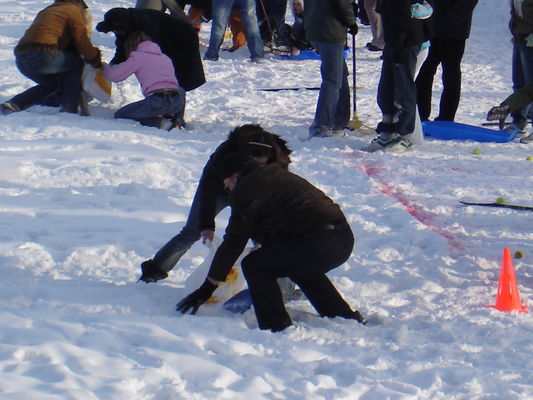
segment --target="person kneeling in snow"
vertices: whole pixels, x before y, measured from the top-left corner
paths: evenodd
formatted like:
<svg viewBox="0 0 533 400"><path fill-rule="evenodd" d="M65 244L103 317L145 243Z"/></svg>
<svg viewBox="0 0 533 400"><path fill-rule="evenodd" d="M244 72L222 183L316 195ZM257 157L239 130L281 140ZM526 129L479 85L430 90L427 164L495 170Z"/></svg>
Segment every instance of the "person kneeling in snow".
<svg viewBox="0 0 533 400"><path fill-rule="evenodd" d="M506 118L509 114L520 109L525 106L533 102L533 83L529 83L520 89L516 91L506 99L498 106L491 108L487 115L487 120L491 121L498 120L500 121L500 129L502 129ZM529 134L529 136L524 136L520 131L517 137L521 137L520 141L523 143L533 143L533 133Z"/></svg>
<svg viewBox="0 0 533 400"><path fill-rule="evenodd" d="M218 249L211 264L208 276L202 286L177 304L177 310L186 314L190 309L193 315L201 305L206 302L216 289L218 284L224 280L250 238L262 245L242 260L242 270L248 285L260 329L276 332L283 330L292 324L291 319L284 306L282 295L276 278L287 277L298 285L320 315L326 317L340 317L356 320L361 323L367 323L358 311L353 311L326 276L326 272L339 266L347 260L353 250L354 240L352 232L339 206L322 192L307 181L275 164L261 166L255 161L238 154L230 154L223 159L222 172L226 189L231 192L230 198L232 211L223 242Z"/></svg>
<svg viewBox="0 0 533 400"><path fill-rule="evenodd" d="M148 36L141 31L131 32L125 43L127 60L116 65L104 65L104 76L109 80L115 82L123 81L131 75L135 74L141 85L145 99L140 101L129 104L121 108L115 113L114 118L120 118L133 119L138 121L143 125L169 130L176 126L180 128L185 126L183 119L185 104L185 91L179 87L170 58L162 53L158 45L150 40Z"/></svg>

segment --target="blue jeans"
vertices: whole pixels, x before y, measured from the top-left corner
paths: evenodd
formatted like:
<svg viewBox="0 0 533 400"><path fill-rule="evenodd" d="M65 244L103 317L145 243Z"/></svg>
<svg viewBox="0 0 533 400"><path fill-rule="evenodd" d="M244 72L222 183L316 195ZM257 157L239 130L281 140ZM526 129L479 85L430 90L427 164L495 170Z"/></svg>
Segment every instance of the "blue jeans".
<svg viewBox="0 0 533 400"><path fill-rule="evenodd" d="M392 49L386 43L383 52L383 60L380 80L378 86L377 101L383 116L383 122L389 124L394 123L394 131L400 135L405 135L412 134L414 130L416 113L417 97L416 86L413 78L415 73L417 56L421 48L420 44L411 46L407 46L397 50L401 55L405 62L401 63L395 63L392 56Z"/></svg>
<svg viewBox="0 0 533 400"><path fill-rule="evenodd" d="M219 50L223 42L228 21L232 8L237 9L245 29L247 44L252 60L264 58L263 44L260 36L255 9L255 0L213 0L212 5L212 15L213 15L209 46L205 54L205 58L213 60L218 60L219 54Z"/></svg>
<svg viewBox="0 0 533 400"><path fill-rule="evenodd" d="M179 87L178 92L180 93L173 95L161 95L153 94L149 95L142 100L126 105L115 112L114 118L132 119L137 121L146 126L159 127L160 117L167 115L172 116L176 114L179 121L183 120L185 104L185 93L183 89Z"/></svg>
<svg viewBox="0 0 533 400"><path fill-rule="evenodd" d="M517 90L529 83L533 81L533 47L528 47L524 45L517 45L515 44L513 48L512 65L512 70L513 90ZM517 127L522 128L527 125L527 117L530 105L529 104L511 113L513 122Z"/></svg>
<svg viewBox="0 0 533 400"><path fill-rule="evenodd" d="M309 129L310 136L323 133L329 131L343 130L347 125L350 119L350 96L348 80L348 70L344 58L344 42L323 42L313 41L312 44L319 51L321 59L321 76L322 80L314 119Z"/></svg>
<svg viewBox="0 0 533 400"><path fill-rule="evenodd" d="M160 270L167 272L173 269L174 267L193 244L200 239L200 231L198 227L199 221L199 192L197 191L194 198L186 223L178 235L175 236L160 249L153 258L153 260ZM226 196L220 196L217 198L215 211L217 216L225 207L229 206L229 198Z"/></svg>
<svg viewBox="0 0 533 400"><path fill-rule="evenodd" d="M28 50L16 55L16 65L20 72L27 77L38 84L30 88L12 98L10 102L17 106L21 110L25 109L33 105L43 103L47 97L59 94L60 92L62 109L67 112L77 113L81 94L81 77L83 69L83 60L77 53L70 51L63 51L49 52L34 50Z"/></svg>

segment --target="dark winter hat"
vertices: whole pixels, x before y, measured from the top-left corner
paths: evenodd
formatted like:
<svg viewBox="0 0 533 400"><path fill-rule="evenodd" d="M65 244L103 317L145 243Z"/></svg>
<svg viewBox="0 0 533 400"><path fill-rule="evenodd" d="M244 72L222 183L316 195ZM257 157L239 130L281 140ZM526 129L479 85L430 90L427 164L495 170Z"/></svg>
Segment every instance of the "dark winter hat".
<svg viewBox="0 0 533 400"><path fill-rule="evenodd" d="M100 22L95 26L97 31L106 33L115 30L129 30L129 18L131 14L129 9L117 7L112 9L108 11L104 14L104 20Z"/></svg>
<svg viewBox="0 0 533 400"><path fill-rule="evenodd" d="M249 156L239 153L229 153L223 157L220 163L220 176L222 180L230 176L243 170L250 162L254 163L254 161L249 158Z"/></svg>

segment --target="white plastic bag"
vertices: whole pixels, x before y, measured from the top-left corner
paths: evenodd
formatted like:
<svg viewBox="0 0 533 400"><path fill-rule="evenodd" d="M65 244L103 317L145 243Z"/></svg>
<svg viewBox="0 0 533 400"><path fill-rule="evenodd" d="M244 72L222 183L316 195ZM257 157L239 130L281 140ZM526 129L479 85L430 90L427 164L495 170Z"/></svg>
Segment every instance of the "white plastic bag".
<svg viewBox="0 0 533 400"><path fill-rule="evenodd" d="M102 102L109 102L111 98L112 87L112 83L104 77L102 68L95 68L88 64L85 64L82 75L82 85L83 89L86 93Z"/></svg>
<svg viewBox="0 0 533 400"><path fill-rule="evenodd" d="M244 278L241 267L241 261L252 249L252 247L247 247L238 258L223 284L221 284L207 302L206 304L217 304L221 305L248 286ZM185 292L188 294L199 288L204 281L208 273L212 261L217 249L222 242L221 239L215 236L213 240L209 245L210 250L208 255L205 259L203 263L194 270L185 282Z"/></svg>

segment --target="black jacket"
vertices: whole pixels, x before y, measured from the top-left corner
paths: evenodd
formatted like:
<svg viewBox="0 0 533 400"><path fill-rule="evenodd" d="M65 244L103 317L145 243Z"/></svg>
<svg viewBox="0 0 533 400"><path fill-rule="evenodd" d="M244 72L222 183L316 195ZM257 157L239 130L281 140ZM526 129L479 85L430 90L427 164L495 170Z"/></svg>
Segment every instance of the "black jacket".
<svg viewBox="0 0 533 400"><path fill-rule="evenodd" d="M172 16L152 9L114 8L105 13L103 21L97 24L96 29L101 32L114 31L116 36L116 51L111 63L116 64L126 60L124 45L125 40L132 31L142 31L161 47L162 51L171 58L175 69L175 75L181 87L187 91L193 90L206 82L199 47L199 42L197 34L190 21L182 11Z"/></svg>
<svg viewBox="0 0 533 400"><path fill-rule="evenodd" d="M200 230L215 229L216 205L218 198L228 198L228 194L224 190L223 178L220 173L222 161L227 154L234 153L241 153L248 140L249 136L255 130L240 130L236 129L230 133L227 140L220 144L210 157L203 170L198 187L199 227ZM291 151L287 146L286 141L277 135L264 131L266 135L270 136L271 142L275 149L275 154L273 158L268 161L277 163L287 170L290 160L289 156Z"/></svg>
<svg viewBox="0 0 533 400"><path fill-rule="evenodd" d="M434 0L433 26L435 38L445 39L466 40L470 34L473 12L479 0Z"/></svg>
<svg viewBox="0 0 533 400"><path fill-rule="evenodd" d="M275 164L271 164L256 168L240 178L231 195L232 213L224 236L224 240L218 249L212 262L208 275L212 279L219 281L224 281L228 273L243 250L249 238L254 240L264 245L296 238L305 233L332 223L344 223L346 219L339 206L317 188L303 178L288 171Z"/></svg>
<svg viewBox="0 0 533 400"><path fill-rule="evenodd" d="M420 1L410 0L377 0L376 7L376 12L381 13L385 44L386 42L392 49L396 49L408 46L424 43L432 37L431 24L431 18L425 19L416 19L411 17L411 5ZM429 0L429 4L433 4L433 0Z"/></svg>
<svg viewBox="0 0 533 400"><path fill-rule="evenodd" d="M515 9L515 4L511 1L511 17L509 25L510 30L513 36L513 44L526 45L526 37L533 32L533 0L523 0L520 5L520 10Z"/></svg>
<svg viewBox="0 0 533 400"><path fill-rule="evenodd" d="M357 6L354 0L305 0L304 17L304 23L306 34L306 38L310 41L333 42L346 41L346 36L347 28L356 24L355 15L357 12Z"/></svg>

